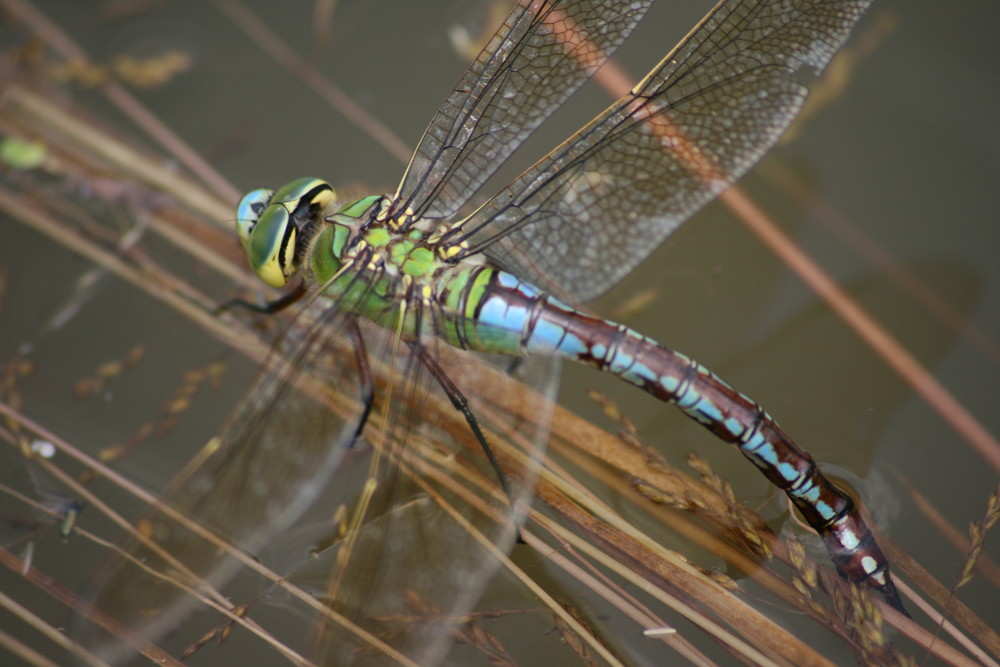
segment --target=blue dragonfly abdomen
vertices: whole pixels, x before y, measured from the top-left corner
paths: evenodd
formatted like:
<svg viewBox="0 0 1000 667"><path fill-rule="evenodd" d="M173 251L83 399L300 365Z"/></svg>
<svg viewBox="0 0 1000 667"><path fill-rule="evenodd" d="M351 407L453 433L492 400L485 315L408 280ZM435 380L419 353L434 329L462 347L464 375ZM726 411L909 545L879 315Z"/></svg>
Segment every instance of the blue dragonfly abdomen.
<svg viewBox="0 0 1000 667"><path fill-rule="evenodd" d="M558 355L615 375L659 399L672 404L726 443L734 444L773 484L782 489L821 537L838 571L846 578L873 586L894 606L902 610L902 603L891 577L888 562L850 496L831 483L808 452L798 446L761 406L698 362L619 323L587 315L506 272L485 268L480 277L485 284L481 292L466 300L477 328L489 332L492 353ZM496 332L508 332L506 340Z"/></svg>

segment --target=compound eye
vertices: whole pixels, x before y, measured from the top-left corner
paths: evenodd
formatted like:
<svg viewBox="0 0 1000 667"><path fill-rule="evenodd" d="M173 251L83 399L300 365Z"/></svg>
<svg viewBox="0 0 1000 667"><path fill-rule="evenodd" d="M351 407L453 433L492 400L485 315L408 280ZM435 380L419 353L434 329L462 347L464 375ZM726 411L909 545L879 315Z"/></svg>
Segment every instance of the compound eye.
<svg viewBox="0 0 1000 667"><path fill-rule="evenodd" d="M236 220L236 227L238 236L245 250L249 249L250 238L253 230L264 211L270 203L275 192L264 188L251 191L244 196L237 205Z"/></svg>
<svg viewBox="0 0 1000 667"><path fill-rule="evenodd" d="M317 222L335 211L338 202L336 192L327 182L315 178L305 177L293 181L282 187L273 196L270 202L283 204L300 228L308 224Z"/></svg>
<svg viewBox="0 0 1000 667"><path fill-rule="evenodd" d="M249 264L258 276L266 283L274 287L283 287L289 278L297 269L295 255L298 230L285 206L279 203L272 203L261 213L246 247Z"/></svg>

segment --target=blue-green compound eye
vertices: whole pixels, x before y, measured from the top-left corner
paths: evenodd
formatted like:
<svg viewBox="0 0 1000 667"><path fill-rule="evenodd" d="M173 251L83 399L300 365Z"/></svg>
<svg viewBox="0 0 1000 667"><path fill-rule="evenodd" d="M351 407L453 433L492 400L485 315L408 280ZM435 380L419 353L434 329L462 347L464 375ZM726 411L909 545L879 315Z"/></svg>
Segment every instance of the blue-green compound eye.
<svg viewBox="0 0 1000 667"><path fill-rule="evenodd" d="M249 240L253 229L263 212L269 204L274 194L273 190L263 188L254 190L246 194L240 201L237 207L236 220L237 233L245 251L249 245Z"/></svg>

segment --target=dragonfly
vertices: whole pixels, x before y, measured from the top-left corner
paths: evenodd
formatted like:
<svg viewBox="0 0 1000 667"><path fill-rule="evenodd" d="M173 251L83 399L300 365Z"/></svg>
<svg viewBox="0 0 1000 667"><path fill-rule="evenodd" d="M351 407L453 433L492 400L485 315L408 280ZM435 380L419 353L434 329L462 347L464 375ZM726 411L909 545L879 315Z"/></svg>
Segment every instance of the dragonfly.
<svg viewBox="0 0 1000 667"><path fill-rule="evenodd" d="M435 440L472 439L483 475L500 484L492 499L508 517L478 523L500 548L513 544L533 485L530 473L509 474L507 456L495 451L495 432L522 439L527 462L541 457L553 369L545 360L567 359L605 371L677 408L742 453L787 496L819 534L841 576L879 591L891 606L906 614L885 557L853 502L759 404L689 357L618 323L593 316L577 308L613 287L682 223L748 170L780 137L808 96L802 75L819 75L845 41L871 0L723 0L629 92L483 204L476 201L483 186L535 130L610 57L641 20L652 0L524 0L518 3L431 119L395 192L344 202L324 180L303 177L277 190L252 190L237 205L237 232L252 268L267 285L292 290L268 311L299 303L299 312L219 440L214 461L178 485L174 505L247 552L258 550L311 506L329 504L329 486L353 499L331 575L315 595L331 604L326 643L338 645L335 662L344 665L368 650L429 665L447 648L429 641L426 626L393 631L391 648L383 644L372 620L407 617L404 591L426 590L455 616L475 600L489 571L480 557L455 557L455 526L428 507L426 486L400 503L398 487L417 487L420 474L402 473L401 452ZM161 610L180 608L175 593L148 592L141 603L123 599L133 592L123 565L110 569L98 601L110 609L146 609L144 634L163 634L176 617ZM157 537L187 570L220 582L231 569L219 564L221 545L201 550L165 527ZM541 386L537 420L492 415L486 405L513 392L514 379ZM444 575L393 572L392 560L411 548L450 563ZM428 415L446 416L428 397L433 388L459 413L460 433L436 431ZM373 438L398 445L382 449L358 444ZM280 478L290 482L279 490L260 481Z"/></svg>

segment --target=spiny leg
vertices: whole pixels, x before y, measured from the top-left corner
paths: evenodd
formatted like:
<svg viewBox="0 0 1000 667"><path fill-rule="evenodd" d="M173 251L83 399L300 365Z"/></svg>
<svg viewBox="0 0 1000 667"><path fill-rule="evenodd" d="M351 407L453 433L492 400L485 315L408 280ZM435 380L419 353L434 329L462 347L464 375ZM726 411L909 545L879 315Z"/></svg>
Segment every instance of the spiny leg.
<svg viewBox="0 0 1000 667"><path fill-rule="evenodd" d="M376 449L369 471L369 476L365 482L357 503L348 522L343 546L337 555L335 568L327 587L327 597L331 600L336 600L362 524L379 483L377 478L381 459ZM354 342L354 346L360 397L363 408L348 448L352 448L360 438L373 410L375 393L374 384L363 335L357 319L351 316L345 326ZM319 625L313 633L316 637L323 635Z"/></svg>
<svg viewBox="0 0 1000 667"><path fill-rule="evenodd" d="M308 291L302 281L299 284L278 298L263 305L252 303L241 298L237 298L231 299L216 307L213 313L217 315L227 311L235 307L240 307L261 314L274 314L279 312L299 301Z"/></svg>
<svg viewBox="0 0 1000 667"><path fill-rule="evenodd" d="M364 407L351 441L350 448L359 439L372 411L374 403L374 384L363 338L357 320L351 316L347 325L354 342L355 359L358 371L360 398ZM308 292L303 282L280 297L261 306L239 298L232 299L218 306L214 312L219 314L235 307L240 307L262 314L274 314L280 312L301 300Z"/></svg>
<svg viewBox="0 0 1000 667"><path fill-rule="evenodd" d="M506 476L480 427L477 419L471 410L467 399L441 367L420 343L414 341L408 343L411 350L422 364L429 370L450 400L454 408L461 412L488 459L491 466L512 508L515 503Z"/></svg>
<svg viewBox="0 0 1000 667"><path fill-rule="evenodd" d="M352 317L348 322L347 327L354 342L355 357L357 363L360 398L364 407L351 441L350 448L354 445L360 437L363 430L368 421L374 405L374 383L368 359L366 346L357 320Z"/></svg>

